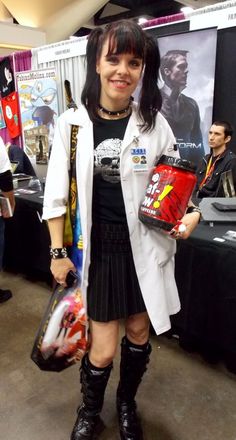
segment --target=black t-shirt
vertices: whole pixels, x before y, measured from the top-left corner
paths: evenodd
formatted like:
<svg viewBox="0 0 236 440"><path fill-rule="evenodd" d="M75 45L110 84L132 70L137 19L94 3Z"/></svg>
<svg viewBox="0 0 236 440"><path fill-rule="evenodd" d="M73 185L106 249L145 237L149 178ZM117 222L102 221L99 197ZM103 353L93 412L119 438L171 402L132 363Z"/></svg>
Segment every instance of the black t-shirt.
<svg viewBox="0 0 236 440"><path fill-rule="evenodd" d="M126 223L126 215L120 180L120 155L122 142L130 115L126 117L118 120L107 120L101 118L99 122L94 125L94 172L93 195L93 222L100 223Z"/></svg>

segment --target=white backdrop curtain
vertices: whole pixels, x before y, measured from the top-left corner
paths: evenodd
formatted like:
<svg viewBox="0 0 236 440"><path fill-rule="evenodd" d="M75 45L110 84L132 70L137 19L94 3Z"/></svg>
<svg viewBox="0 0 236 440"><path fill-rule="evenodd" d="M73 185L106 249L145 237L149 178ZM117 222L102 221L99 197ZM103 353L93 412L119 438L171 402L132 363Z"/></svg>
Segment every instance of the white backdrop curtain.
<svg viewBox="0 0 236 440"><path fill-rule="evenodd" d="M52 61L48 62L40 63L38 61L38 52L40 48L32 49L32 65L31 70L37 70L46 68L51 67L55 67L56 69L58 81L58 100L59 114L66 110L67 106L65 97L64 80L66 79L70 81L73 99L78 106L80 104L80 100L81 94L85 79L86 72L86 68L85 55L81 55L69 58Z"/></svg>

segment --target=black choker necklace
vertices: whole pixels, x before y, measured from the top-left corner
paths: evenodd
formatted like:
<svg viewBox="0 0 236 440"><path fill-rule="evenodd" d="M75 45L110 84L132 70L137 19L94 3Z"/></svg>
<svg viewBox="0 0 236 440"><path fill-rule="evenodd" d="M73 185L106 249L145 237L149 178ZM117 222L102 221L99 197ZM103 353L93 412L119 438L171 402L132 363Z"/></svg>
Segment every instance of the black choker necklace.
<svg viewBox="0 0 236 440"><path fill-rule="evenodd" d="M130 102L127 108L117 111L110 111L106 109L100 105L99 106L99 111L101 111L101 112L106 114L110 116L118 116L128 113L130 109Z"/></svg>

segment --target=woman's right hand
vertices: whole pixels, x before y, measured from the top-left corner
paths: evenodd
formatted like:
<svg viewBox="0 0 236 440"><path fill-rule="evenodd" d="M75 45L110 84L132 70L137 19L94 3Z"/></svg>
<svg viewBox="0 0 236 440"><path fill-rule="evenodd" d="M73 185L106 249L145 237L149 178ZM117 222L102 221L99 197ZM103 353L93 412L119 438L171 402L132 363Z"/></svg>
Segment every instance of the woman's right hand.
<svg viewBox="0 0 236 440"><path fill-rule="evenodd" d="M76 269L72 261L67 257L68 258L53 259L51 260L51 264L50 268L54 278L57 282L58 283L64 287L66 287L66 278L69 271L76 271Z"/></svg>

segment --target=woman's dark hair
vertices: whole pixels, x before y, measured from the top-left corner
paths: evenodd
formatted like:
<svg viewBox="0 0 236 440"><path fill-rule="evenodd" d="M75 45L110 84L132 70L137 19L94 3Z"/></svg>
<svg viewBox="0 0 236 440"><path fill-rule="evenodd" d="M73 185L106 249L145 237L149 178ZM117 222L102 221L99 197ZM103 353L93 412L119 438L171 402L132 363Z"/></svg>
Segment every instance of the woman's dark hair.
<svg viewBox="0 0 236 440"><path fill-rule="evenodd" d="M121 20L110 24L105 28L95 28L90 34L88 40L86 53L87 63L87 71L85 84L82 92L81 99L89 114L91 120L95 123L98 119L97 110L99 104L101 88L100 77L96 71L97 60L100 58L103 46L107 39L109 40L108 49L108 55L115 52L116 54L127 53L132 53L143 60L144 69L143 73L141 90L139 94L138 111L140 117L143 122L143 131L149 131L154 127L156 115L161 108L162 100L159 88L157 84L160 64L160 55L157 43L137 24L130 20Z"/></svg>

